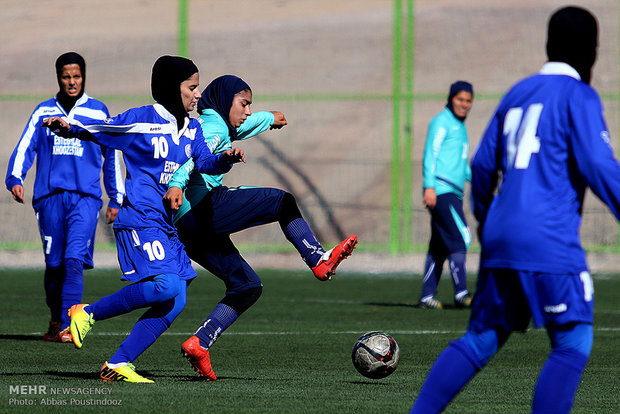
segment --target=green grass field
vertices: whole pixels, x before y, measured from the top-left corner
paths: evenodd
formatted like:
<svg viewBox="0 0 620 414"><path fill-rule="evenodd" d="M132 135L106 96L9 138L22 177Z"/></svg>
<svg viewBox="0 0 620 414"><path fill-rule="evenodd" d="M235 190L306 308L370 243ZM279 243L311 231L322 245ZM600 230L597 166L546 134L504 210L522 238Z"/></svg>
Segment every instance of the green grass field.
<svg viewBox="0 0 620 414"><path fill-rule="evenodd" d="M433 361L441 350L464 331L469 311L453 309L427 311L415 308L421 281L420 276L339 274L330 282L320 283L308 272L261 271L265 287L262 298L221 337L211 351L213 367L219 378L216 382L202 382L180 354L180 345L204 319L223 294L223 284L205 272L190 287L187 307L167 332L135 362L138 373L154 380L155 384L104 383L98 380L98 371L103 362L112 355L141 312L98 322L79 351L70 344L45 343L40 338L49 320L42 287L42 272L33 270L0 270L0 393L0 412L125 412L294 413L403 413L408 411ZM513 336L505 347L453 402L446 413L528 413L538 372L549 350L545 332L539 330ZM595 277L596 300L594 348L577 394L573 413L620 413L620 311L616 302L620 294L620 276ZM356 337L369 330L383 330L391 333L401 346L399 369L383 380L370 380L358 375L351 363L351 350ZM92 301L123 286L116 271L93 271L86 272L84 301ZM439 298L449 303L452 288L446 277L440 284ZM17 394L22 385L45 390L47 394Z"/></svg>

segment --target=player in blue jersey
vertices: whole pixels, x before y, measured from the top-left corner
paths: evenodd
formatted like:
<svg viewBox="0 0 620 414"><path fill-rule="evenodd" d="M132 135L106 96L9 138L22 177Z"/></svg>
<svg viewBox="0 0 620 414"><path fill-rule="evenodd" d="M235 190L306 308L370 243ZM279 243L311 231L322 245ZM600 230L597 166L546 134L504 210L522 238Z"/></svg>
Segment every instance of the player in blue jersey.
<svg viewBox="0 0 620 414"><path fill-rule="evenodd" d="M194 335L183 344L182 351L198 372L207 380L215 380L216 376L212 369L208 350L222 333L245 311L257 301L262 291L262 283L259 277L241 255L230 239L230 234L255 226L269 223L278 222L287 239L292 243L318 279L327 280L333 275L340 262L350 255L358 240L354 234L327 253L318 242L300 212L293 195L283 190L272 188L246 187L228 188L222 184L223 175L211 175L192 172L191 159L187 165L177 171L173 177L166 199L170 201L172 209L178 209L175 219L181 241L186 247L189 257L224 281L226 288L225 296L216 306ZM251 112L252 96L251 88L241 79L232 75L225 75L215 79L206 87L198 104L202 129L207 143L215 155L230 149L233 141L247 139L271 128L280 128L288 123L281 112ZM186 188L184 199L181 188Z"/></svg>
<svg viewBox="0 0 620 414"><path fill-rule="evenodd" d="M42 118L53 116L61 116L74 121L102 120L109 117L108 109L103 103L88 96L85 92L86 64L82 56L74 52L68 52L58 57L55 64L59 91L55 97L39 104L34 110L10 159L5 182L14 199L20 203L24 202L24 180L36 157L36 171L32 203L37 219L42 242L45 261L44 288L51 317L48 330L42 339L54 342L70 342L68 308L82 301L83 287L83 270L93 268L93 254L96 228L102 203L101 198L102 193L100 180L103 156L103 179L109 201L106 213L107 223L113 222L122 202L124 191L124 184L120 169L119 155L114 150L101 147L95 143L61 138L41 125Z"/></svg>
<svg viewBox="0 0 620 414"><path fill-rule="evenodd" d="M426 261L421 295L419 306L428 309L442 308L442 303L434 296L442 273L444 261L448 260L454 288L454 301L456 307L468 307L471 303L471 296L467 290L466 271L466 252L471 239L463 210L463 199L465 182L471 180L471 171L467 161L469 152L469 145L467 131L464 122L472 107L473 95L473 85L464 81L457 81L450 86L446 108L433 118L429 125L423 160L423 201L431 215L431 236Z"/></svg>
<svg viewBox="0 0 620 414"><path fill-rule="evenodd" d="M505 343L513 331L526 331L531 319L536 329L544 325L550 340L551 352L541 371L534 391L532 413L568 413L590 354L593 340L593 287L579 233L585 191L588 186L620 220L620 167L613 154L599 96L589 85L597 50L598 30L596 18L583 8L567 7L556 11L549 20L546 50L549 61L540 72L519 82L504 96L491 119L472 161L472 197L474 213L481 229L481 263L468 330L461 338L451 343L440 355L431 370L412 409L412 413L439 413Z"/></svg>
<svg viewBox="0 0 620 414"><path fill-rule="evenodd" d="M200 98L198 69L191 60L172 56L162 56L154 63L151 82L152 95L156 102L152 105L131 109L115 117L99 122L69 124L58 118L47 119L44 123L62 135L94 141L123 151L127 172L126 180L127 194L114 225L120 266L123 272L122 279L133 283L91 304L74 305L69 311L71 318L71 337L76 347L81 349L84 338L96 320L103 320L140 308L149 307L135 325L132 331L116 352L101 368L100 377L105 381L153 382L136 373L132 362L153 343L171 324L185 306L187 283L197 276L177 235L171 211L165 208L162 200L174 171L191 158L199 171L213 174L226 173L235 162L245 161L243 150L230 149L218 155L213 155L206 144L198 121L187 116Z"/></svg>

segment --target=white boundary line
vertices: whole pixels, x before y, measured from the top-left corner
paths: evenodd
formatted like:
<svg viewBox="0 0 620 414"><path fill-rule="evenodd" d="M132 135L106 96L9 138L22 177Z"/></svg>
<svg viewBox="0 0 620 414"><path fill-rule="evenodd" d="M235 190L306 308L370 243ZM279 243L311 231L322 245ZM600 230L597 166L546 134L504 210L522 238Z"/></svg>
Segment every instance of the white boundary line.
<svg viewBox="0 0 620 414"><path fill-rule="evenodd" d="M365 332L359 331L256 331L234 332L226 332L226 336L244 336L277 335L281 336L308 335L360 335ZM385 332L395 335L426 335L463 334L465 330L389 330ZM127 336L131 332L90 332L88 336ZM161 336L192 336L195 332L164 332ZM595 326L594 331L601 332L620 332L620 327L604 327L596 328ZM33 332L25 334L0 334L1 335L25 335L40 336L44 334L43 332ZM544 332L544 329L536 330L532 329L531 332Z"/></svg>

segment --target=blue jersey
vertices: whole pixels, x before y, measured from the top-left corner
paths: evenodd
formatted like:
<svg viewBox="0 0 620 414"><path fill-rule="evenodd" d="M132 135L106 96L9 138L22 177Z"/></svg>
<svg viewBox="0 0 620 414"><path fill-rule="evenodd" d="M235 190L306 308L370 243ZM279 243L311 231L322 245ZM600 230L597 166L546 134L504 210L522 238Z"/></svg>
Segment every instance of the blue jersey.
<svg viewBox="0 0 620 414"><path fill-rule="evenodd" d="M462 199L464 191L465 182L471 180L471 171L467 162L469 151L469 145L467 131L464 122L456 118L450 109L446 108L433 118L429 124L423 159L423 188L434 188L437 196L447 193L453 193Z"/></svg>
<svg viewBox="0 0 620 414"><path fill-rule="evenodd" d="M9 191L16 185L23 185L27 172L34 162L36 155L36 173L33 192L33 204L51 194L64 191L74 192L101 199L100 179L102 167L102 155L104 156L103 169L104 184L110 201L109 207L120 208L124 193L124 183L120 166L120 154L112 149L104 148L92 142L83 142L74 138L62 138L41 125L43 119L54 116L64 117L68 122L89 122L93 120L102 120L110 116L106 107L102 102L83 94L67 115L55 97L38 105L31 116L14 151L10 157L5 184Z"/></svg>
<svg viewBox="0 0 620 414"><path fill-rule="evenodd" d="M171 185L185 189L183 203L175 215L175 223L195 205L202 200L210 190L223 185L223 174L201 174L193 170L193 164L191 160L173 175ZM212 152L218 154L232 148L232 142L227 125L218 113L212 109L203 109L199 119L206 142ZM268 129L274 122L274 114L265 110L251 114L237 130L237 140L243 140L254 136Z"/></svg>
<svg viewBox="0 0 620 414"><path fill-rule="evenodd" d="M585 191L588 186L610 209L616 217L620 219L620 167L613 155L599 97L591 87L580 80L578 73L571 67L563 63L552 62L546 64L540 73L525 79L514 86L501 101L486 130L472 161L472 200L474 215L483 226L481 241L481 268L503 268L550 273L574 273L587 269L585 254L580 242L579 231Z"/></svg>
<svg viewBox="0 0 620 414"><path fill-rule="evenodd" d="M175 233L171 214L164 206L162 199L168 188L170 178L179 167L192 158L199 171L217 174L230 170L231 164L220 157L212 154L206 144L198 120L185 118L185 125L179 132L175 117L159 104L131 109L113 118L109 118L103 121L72 125L71 131L63 135L80 137L80 139L93 140L105 146L118 149L123 152L127 171L126 178L127 194L113 227L120 229L141 229L155 227L169 233Z"/></svg>

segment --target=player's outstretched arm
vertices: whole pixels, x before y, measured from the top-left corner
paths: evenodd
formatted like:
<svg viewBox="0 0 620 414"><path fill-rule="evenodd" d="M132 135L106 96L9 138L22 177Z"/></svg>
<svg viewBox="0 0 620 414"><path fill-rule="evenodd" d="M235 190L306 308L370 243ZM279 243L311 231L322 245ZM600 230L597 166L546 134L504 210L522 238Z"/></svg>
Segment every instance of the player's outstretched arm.
<svg viewBox="0 0 620 414"><path fill-rule="evenodd" d="M226 161L227 161L232 164L241 162L245 163L246 161L244 151L238 148L232 148L232 149L224 151L220 154L221 157Z"/></svg>
<svg viewBox="0 0 620 414"><path fill-rule="evenodd" d="M271 111L271 112L274 116L274 121L272 125L271 124L270 129L279 129L286 125L287 125L287 121L283 113L282 113L278 111Z"/></svg>

